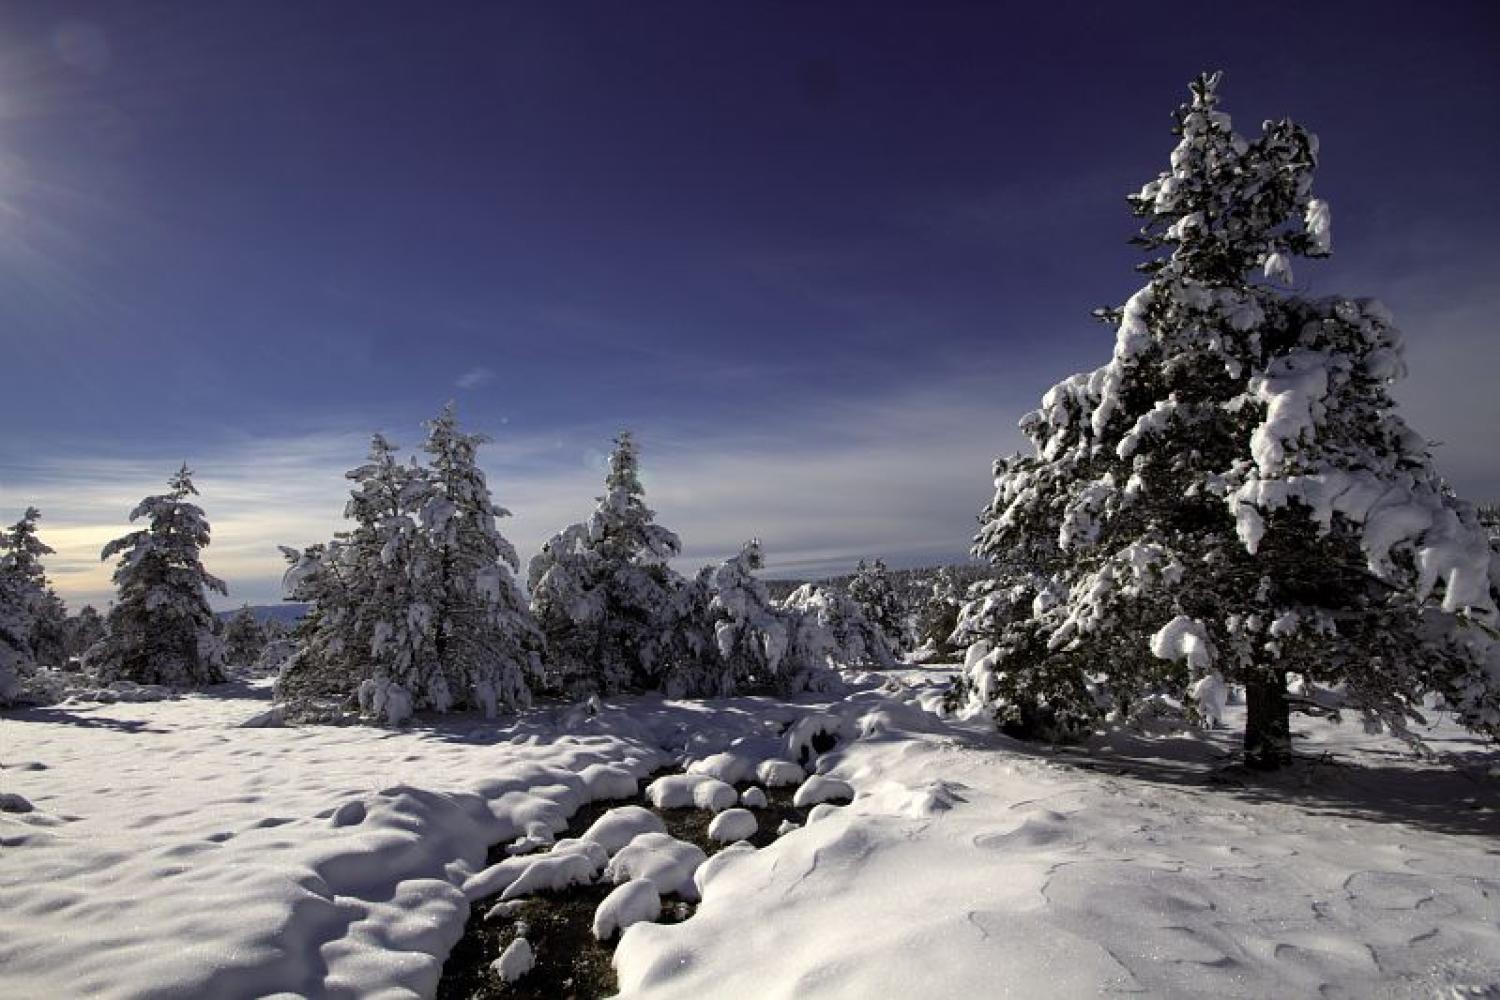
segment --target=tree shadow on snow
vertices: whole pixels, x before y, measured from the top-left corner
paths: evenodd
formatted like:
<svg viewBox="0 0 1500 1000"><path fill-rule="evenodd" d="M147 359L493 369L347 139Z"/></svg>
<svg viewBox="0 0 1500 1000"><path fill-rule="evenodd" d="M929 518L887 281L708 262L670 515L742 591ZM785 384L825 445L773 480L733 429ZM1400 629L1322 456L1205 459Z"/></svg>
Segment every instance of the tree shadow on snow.
<svg viewBox="0 0 1500 1000"><path fill-rule="evenodd" d="M1269 774L1244 768L1235 754L1240 733L1222 730L1197 736L1148 737L1117 730L1091 746L1058 749L1027 747L1027 752L1072 767L1122 776L1250 803L1292 806L1319 816L1376 822L1399 822L1426 831L1453 835L1500 837L1500 783L1486 776L1491 768L1500 767L1500 754L1479 737L1444 740L1458 751L1423 760L1411 752L1387 747L1360 746L1355 753L1322 750L1315 745L1301 748L1290 767Z"/></svg>
<svg viewBox="0 0 1500 1000"><path fill-rule="evenodd" d="M5 713L0 720L20 722L36 722L71 725L84 728L109 729L130 734L147 733L165 734L166 730L150 728L150 720L128 719L117 719L106 716L94 716L86 714L87 710L79 712L53 707L36 707Z"/></svg>

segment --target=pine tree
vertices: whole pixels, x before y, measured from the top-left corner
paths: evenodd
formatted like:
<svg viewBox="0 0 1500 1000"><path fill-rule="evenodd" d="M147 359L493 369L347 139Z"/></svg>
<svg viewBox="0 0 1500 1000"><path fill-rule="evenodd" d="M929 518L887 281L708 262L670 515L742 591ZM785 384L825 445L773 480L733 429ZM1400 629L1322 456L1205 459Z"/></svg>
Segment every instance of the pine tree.
<svg viewBox="0 0 1500 1000"><path fill-rule="evenodd" d="M951 658L956 651L952 638L958 626L962 601L956 576L950 567L941 567L933 580L930 593L921 607L917 621L918 634L925 648L931 650L931 655L941 660Z"/></svg>
<svg viewBox="0 0 1500 1000"><path fill-rule="evenodd" d="M252 666L257 660L266 643L265 631L253 611L245 605L224 624L222 638L224 643L226 663L242 667Z"/></svg>
<svg viewBox="0 0 1500 1000"><path fill-rule="evenodd" d="M299 629L302 647L278 679L277 698L296 704L357 693L363 711L391 725L398 724L422 707L444 712L454 705L454 695L438 662L433 617L437 566L416 517L433 495L422 470L399 462L394 444L376 433L366 462L345 475L354 484L343 515L355 525L329 542L302 550L282 549L291 565L283 582L289 599L311 602L312 610Z"/></svg>
<svg viewBox="0 0 1500 1000"><path fill-rule="evenodd" d="M803 583L780 604L783 608L796 613L805 621L808 629L815 627L827 637L817 640L827 661L834 666L884 668L897 665L897 661L883 629L866 618L860 606L851 597L831 587Z"/></svg>
<svg viewBox="0 0 1500 1000"><path fill-rule="evenodd" d="M492 716L500 704L512 709L530 705L530 682L541 680L541 650L545 642L515 579L520 564L514 548L500 533L495 520L510 513L493 502L484 474L476 462L477 448L487 439L460 431L451 403L438 418L427 424L428 435L424 448L430 459L428 478L432 493L421 511L422 528L433 554L436 591L434 625L435 653L451 690Z"/></svg>
<svg viewBox="0 0 1500 1000"><path fill-rule="evenodd" d="M148 525L107 544L100 558L121 557L113 577L119 596L108 617L106 635L87 653L86 662L104 681L127 680L137 683L194 686L223 682L223 652L213 632L214 618L204 591L228 594L223 582L205 571L200 558L201 549L209 543L210 527L201 508L186 499L197 494L186 464L169 481L169 493L146 497L129 515L132 522L145 519Z"/></svg>
<svg viewBox="0 0 1500 1000"><path fill-rule="evenodd" d="M39 558L54 551L37 538L36 523L40 516L36 508L28 506L20 520L0 535L0 706L21 700L26 681L38 664L37 635L45 617L49 592Z"/></svg>
<svg viewBox="0 0 1500 1000"><path fill-rule="evenodd" d="M530 565L528 578L534 615L546 636L554 684L571 693L648 690L660 685L674 625L670 618L674 595L684 582L667 565L667 560L680 552L678 536L653 522L654 514L645 504L637 448L629 432L622 432L615 440L605 483L607 494L599 498L591 520L567 526L546 543Z"/></svg>
<svg viewBox="0 0 1500 1000"><path fill-rule="evenodd" d="M92 605L86 605L78 613L67 620L64 632L64 651L65 659L81 658L90 648L102 638L105 628L104 619Z"/></svg>
<svg viewBox="0 0 1500 1000"><path fill-rule="evenodd" d="M1495 622L1489 551L1473 508L1453 497L1434 470L1426 445L1398 418L1388 387L1403 374L1400 336L1384 308L1369 300L1299 298L1262 280L1289 282L1292 259L1328 255L1329 207L1310 193L1318 149L1315 137L1290 121L1268 122L1255 142L1239 137L1218 105L1218 74L1194 82L1191 102L1178 110L1171 167L1129 200L1144 224L1136 243L1155 255L1142 266L1150 281L1119 310L1102 312L1117 328L1113 359L1100 369L1059 382L1021 424L1035 452L996 462L996 496L982 514L975 555L1025 567L1010 602L1032 612L1000 623L972 663L966 688L1006 726L1022 733L1062 735L1088 727L1106 711L1125 713L1151 692L1183 696L1203 677L1228 679L1247 686L1246 757L1254 766L1277 767L1289 757L1287 673L1343 688L1350 706L1402 733L1424 694L1436 691L1471 726L1493 733L1500 728L1500 701L1483 624Z"/></svg>
<svg viewBox="0 0 1500 1000"><path fill-rule="evenodd" d="M860 560L848 588L849 597L859 606L866 620L876 625L883 633L891 649L899 653L905 646L906 626L906 612L889 576L883 560L877 558L870 563Z"/></svg>

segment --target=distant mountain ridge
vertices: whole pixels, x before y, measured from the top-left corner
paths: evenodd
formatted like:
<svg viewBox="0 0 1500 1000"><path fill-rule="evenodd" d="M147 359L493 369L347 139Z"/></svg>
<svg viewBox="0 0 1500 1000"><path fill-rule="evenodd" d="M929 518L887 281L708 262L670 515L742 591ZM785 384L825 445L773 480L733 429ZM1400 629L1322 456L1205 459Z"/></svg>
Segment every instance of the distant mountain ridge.
<svg viewBox="0 0 1500 1000"><path fill-rule="evenodd" d="M295 624L306 614L310 607L308 603L287 602L282 604L246 606L259 622L276 621L288 625ZM227 620L240 612L243 608L236 608L215 613L219 620Z"/></svg>

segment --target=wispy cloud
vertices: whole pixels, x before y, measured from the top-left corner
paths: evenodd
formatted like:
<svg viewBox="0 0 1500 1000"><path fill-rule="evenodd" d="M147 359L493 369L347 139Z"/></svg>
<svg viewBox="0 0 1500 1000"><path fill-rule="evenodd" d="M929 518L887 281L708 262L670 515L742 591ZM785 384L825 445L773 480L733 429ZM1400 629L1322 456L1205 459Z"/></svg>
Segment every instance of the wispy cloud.
<svg viewBox="0 0 1500 1000"><path fill-rule="evenodd" d="M686 422L637 427L643 446L647 500L686 543L682 570L725 557L752 535L765 540L772 575L814 575L841 570L863 555L881 554L899 563L961 557L967 548L975 512L989 495L988 469L994 454L1015 448L1014 420L1029 393L1002 392L992 380L962 377L925 392L855 401L817 400L746 429L709 431ZM283 564L275 546L323 541L339 528L348 485L342 474L366 453L367 433L343 430L223 442L203 449L196 478L214 534L204 562L231 585L229 605L277 601ZM8 471L0 488L0 512L35 503L43 509L42 537L57 550L46 566L69 604L104 603L111 598L110 568L97 558L104 543L127 530L126 515L142 496L159 491L179 459L174 456L105 457L74 453ZM501 527L528 559L555 530L588 515L599 492L610 431L592 426L521 435L507 428L476 427L496 435L481 454L497 501L515 512Z"/></svg>
<svg viewBox="0 0 1500 1000"><path fill-rule="evenodd" d="M489 368L480 366L470 369L459 376L455 382L458 387L467 390L471 390L492 382L496 377L496 373Z"/></svg>

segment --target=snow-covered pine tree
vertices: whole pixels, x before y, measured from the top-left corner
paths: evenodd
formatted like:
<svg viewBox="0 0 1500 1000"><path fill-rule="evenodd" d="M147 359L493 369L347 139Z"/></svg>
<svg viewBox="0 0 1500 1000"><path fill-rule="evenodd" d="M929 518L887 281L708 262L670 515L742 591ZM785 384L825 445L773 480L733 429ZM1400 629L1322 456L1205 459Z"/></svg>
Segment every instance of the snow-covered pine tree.
<svg viewBox="0 0 1500 1000"><path fill-rule="evenodd" d="M567 526L546 543L530 564L528 580L534 616L547 638L553 684L571 693L641 690L660 686L664 654L671 641L671 598L682 582L666 562L681 551L676 534L654 523L654 514L645 504L636 444L628 431L615 438L603 495L589 521Z"/></svg>
<svg viewBox="0 0 1500 1000"><path fill-rule="evenodd" d="M106 681L127 680L139 683L190 687L223 682L223 650L213 630L214 619L205 591L227 594L226 584L203 569L200 553L210 540L210 528L201 508L186 498L198 495L185 463L169 481L169 493L145 497L129 515L132 522L146 519L147 525L107 544L100 559L121 556L113 577L119 595L108 617L106 634L86 655L86 665Z"/></svg>
<svg viewBox="0 0 1500 1000"><path fill-rule="evenodd" d="M870 562L860 560L848 587L848 595L858 605L866 620L877 626L884 634L891 649L898 653L905 648L906 630L906 610L892 583L883 560L877 558Z"/></svg>
<svg viewBox="0 0 1500 1000"><path fill-rule="evenodd" d="M716 689L700 693L722 695L738 692L766 691L786 695L808 690L831 690L839 681L826 664L832 637L804 626L811 616L775 606L762 582L753 573L764 566L760 541L751 539L738 554L711 570L708 583L713 596L709 607L720 671Z"/></svg>
<svg viewBox="0 0 1500 1000"><path fill-rule="evenodd" d="M286 665L278 682L278 696L292 700L334 693L347 698L353 683L363 711L386 724L400 724L416 709L448 710L456 700L437 658L433 620L437 584L435 559L417 517L434 494L422 470L399 462L394 445L376 433L366 462L345 475L354 484L343 515L355 525L325 545L316 545L301 551L282 549L291 564L283 583L289 599L310 602L314 607L300 630L303 647Z"/></svg>
<svg viewBox="0 0 1500 1000"><path fill-rule="evenodd" d="M252 610L248 606L244 606L224 624L222 637L225 649L225 659L228 664L246 668L256 663L266 642L265 632Z"/></svg>
<svg viewBox="0 0 1500 1000"><path fill-rule="evenodd" d="M828 661L834 665L881 668L894 666L898 663L883 630L865 617L861 607L849 596L831 587L808 583L798 587L781 604L782 608L798 613L807 623L826 633L827 641L818 640Z"/></svg>
<svg viewBox="0 0 1500 1000"><path fill-rule="evenodd" d="M45 614L48 590L39 558L54 551L37 538L36 523L40 515L36 508L28 507L19 521L0 534L0 705L11 704L21 699L26 678L34 671L39 659L35 641Z"/></svg>
<svg viewBox="0 0 1500 1000"><path fill-rule="evenodd" d="M530 684L541 679L541 651L545 642L515 579L520 564L514 548L500 533L495 520L510 513L493 502L483 471L477 465L477 448L487 439L460 431L451 403L438 418L428 423L424 449L429 457L428 480L431 491L420 513L424 534L434 562L434 638L437 659L458 702L474 704L493 717L499 705L513 710L531 704Z"/></svg>
<svg viewBox="0 0 1500 1000"><path fill-rule="evenodd" d="M1466 724L1492 734L1500 729L1500 666L1485 628L1496 616L1489 549L1473 508L1453 497L1435 471L1425 444L1397 416L1388 386L1403 374L1401 339L1388 313L1373 300L1303 299L1259 279L1289 282L1292 258L1328 255L1329 207L1310 193L1318 149L1315 137L1290 121L1268 122L1254 142L1239 137L1219 110L1216 73L1194 82L1191 102L1178 110L1170 168L1129 200L1144 224L1136 243L1157 255L1142 266L1150 282L1107 318L1118 326L1110 363L1056 385L1021 425L1035 452L996 462L996 496L982 514L975 554L1002 561L1018 558L1043 578L1032 594L1032 617L1009 621L971 665L968 688L1006 725L1032 734L1086 727L1107 708L1124 712L1153 691L1182 695L1224 677L1247 687L1246 757L1254 766L1277 767L1289 758L1287 674L1342 688L1348 705L1402 733L1424 693L1438 692Z"/></svg>
<svg viewBox="0 0 1500 1000"><path fill-rule="evenodd" d="M919 610L917 624L918 637L930 656L939 660L947 660L956 653L952 638L959 621L959 614L963 603L956 576L951 567L940 567L933 580L929 594Z"/></svg>
<svg viewBox="0 0 1500 1000"><path fill-rule="evenodd" d="M105 627L103 618L92 605L85 605L78 613L67 620L64 633L64 659L79 658L103 636Z"/></svg>

